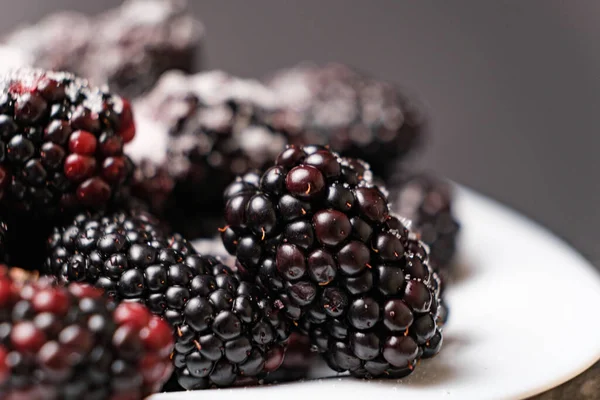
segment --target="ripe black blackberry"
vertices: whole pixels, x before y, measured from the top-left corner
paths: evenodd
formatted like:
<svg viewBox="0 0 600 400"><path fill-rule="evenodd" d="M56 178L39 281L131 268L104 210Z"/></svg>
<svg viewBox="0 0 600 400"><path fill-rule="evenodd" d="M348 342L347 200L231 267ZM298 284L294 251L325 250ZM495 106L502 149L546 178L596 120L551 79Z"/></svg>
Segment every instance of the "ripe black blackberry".
<svg viewBox="0 0 600 400"><path fill-rule="evenodd" d="M212 259L212 272L197 276L190 283L190 297L184 307L181 323L175 325L176 339L175 352L173 357L179 384L186 390L202 389L214 386L222 387L253 384L271 372L277 371L284 360L286 343L289 333L289 325L283 313L253 284L238 280L228 268Z"/></svg>
<svg viewBox="0 0 600 400"><path fill-rule="evenodd" d="M164 71L175 69L190 72L196 69L196 59L203 35L203 25L188 14L185 1L141 0L129 0L120 6L93 17L74 12L60 12L52 14L33 25L21 27L1 40L6 46L17 48L27 64L49 70L68 71L87 78L97 85L108 83L112 91L129 98L133 98L150 89Z"/></svg>
<svg viewBox="0 0 600 400"><path fill-rule="evenodd" d="M258 292L255 286L239 281L230 270L215 258L198 255L189 244L179 236L167 237L153 218L148 213L131 211L102 215L80 214L70 225L56 229L49 243L48 271L63 281L87 282L104 289L116 299L145 303L152 312L165 318L174 328L176 343L173 361L177 370L179 384L186 389L199 389L211 386L227 386L253 379L277 368L282 361L288 332L288 325L283 315L262 292Z"/></svg>
<svg viewBox="0 0 600 400"><path fill-rule="evenodd" d="M427 122L423 105L405 91L393 84L379 80L340 64L330 64L323 66L305 64L277 72L268 82L269 86L275 90L281 102L281 107L274 113L272 123L275 127L290 133L290 143L306 145L311 143L331 146L343 156L358 158L367 161L376 175L386 179L395 171L395 164L402 160L422 142L427 130Z"/></svg>
<svg viewBox="0 0 600 400"><path fill-rule="evenodd" d="M222 230L223 241L229 252L236 255L242 272L249 276L255 276L259 283L280 300L289 317L298 321L300 329L310 336L313 346L322 353L331 366L338 371L349 370L353 375L399 377L412 371L418 359L435 355L441 347L441 326L438 322L440 281L429 265L427 249L402 224L399 219L390 215L388 201L383 191L372 183L372 175L366 163L352 159L343 159L326 148L316 146L292 147L280 153L274 165L263 174L257 186L254 178L240 179L229 186L225 193L227 200L225 215L228 226Z"/></svg>
<svg viewBox="0 0 600 400"><path fill-rule="evenodd" d="M50 280L29 281L16 271L2 268L0 272L0 397L4 399L54 400L63 399L140 399L158 390L171 374L173 368L169 357L174 344L169 325L140 304L122 304L117 307L103 296L101 291L88 285L72 284L68 287L57 286Z"/></svg>
<svg viewBox="0 0 600 400"><path fill-rule="evenodd" d="M181 292L190 279L190 274L195 275L203 265L203 261L186 241L178 236L170 237L166 235L157 219L143 211L117 211L106 214L85 212L79 214L66 225L55 227L48 244L46 271L63 282L85 282L101 288L119 300L124 299L135 300L146 303L152 312L164 316L171 323L179 321L182 298Z"/></svg>
<svg viewBox="0 0 600 400"><path fill-rule="evenodd" d="M433 267L444 275L448 273L455 254L460 226L453 213L453 196L452 189L449 183L432 175L422 173L417 174L398 176L390 186L391 197L395 212L412 221L412 229L420 234L420 239L430 247L430 259Z"/></svg>
<svg viewBox="0 0 600 400"><path fill-rule="evenodd" d="M258 110L273 107L276 101L272 93L258 82L236 78L217 71L189 76L176 72L166 73L154 89L136 105L136 117L152 127L133 143L130 153L136 162L155 163L154 170L165 169L174 180L173 190L167 203L165 219L179 232L190 238L213 236L221 221L206 225L201 223L221 214L224 204L221 194L226 185L245 170L264 167L285 147L287 140L283 134L273 129L258 117ZM163 141L165 154L157 155L156 146L147 146L148 140ZM163 193L169 194L168 187L161 186Z"/></svg>
<svg viewBox="0 0 600 400"><path fill-rule="evenodd" d="M0 77L0 206L15 211L39 215L54 216L61 210L68 210L80 207L104 207L118 189L125 184L132 170L131 162L123 153L123 144L133 139L136 131L128 102L119 97L89 86L86 82L68 73L48 72L40 70L22 69Z"/></svg>

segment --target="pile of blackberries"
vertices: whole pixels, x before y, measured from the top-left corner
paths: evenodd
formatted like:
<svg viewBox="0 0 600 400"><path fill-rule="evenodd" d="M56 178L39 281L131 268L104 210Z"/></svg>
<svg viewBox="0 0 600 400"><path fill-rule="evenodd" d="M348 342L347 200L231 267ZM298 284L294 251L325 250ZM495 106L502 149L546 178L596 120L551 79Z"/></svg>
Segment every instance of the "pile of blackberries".
<svg viewBox="0 0 600 400"><path fill-rule="evenodd" d="M3 46L17 47L24 66L0 75L0 397L10 399L136 399L161 390L190 390L255 384L303 378L315 361L322 358L332 370L363 378L402 378L440 351L448 311L441 295L451 276L459 226L453 213L451 185L439 178L411 170L409 157L425 142L428 124L421 104L396 86L341 65L303 65L276 73L264 81L238 78L219 71L196 73L195 55L202 39L202 24L187 14L181 2L129 0L121 7L95 17L63 12L4 37ZM203 238L202 246L193 246L192 241Z"/></svg>

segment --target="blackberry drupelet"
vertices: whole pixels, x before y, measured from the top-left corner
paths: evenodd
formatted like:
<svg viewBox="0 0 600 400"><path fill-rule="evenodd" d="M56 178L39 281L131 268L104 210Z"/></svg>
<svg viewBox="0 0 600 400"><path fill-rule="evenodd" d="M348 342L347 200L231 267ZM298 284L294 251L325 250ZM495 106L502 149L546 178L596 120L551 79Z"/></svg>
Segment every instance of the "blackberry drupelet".
<svg viewBox="0 0 600 400"><path fill-rule="evenodd" d="M47 72L40 70L22 69L1 77L0 85L0 205L8 210L46 216L55 216L60 210L70 210L80 207L104 207L117 190L126 183L132 169L131 161L123 154L123 144L134 138L135 128L129 104L120 97L89 86L86 81L67 73Z"/></svg>
<svg viewBox="0 0 600 400"><path fill-rule="evenodd" d="M330 64L323 66L304 64L276 73L268 82L269 86L275 90L281 100L281 107L272 116L274 126L290 133L290 143L306 145L312 143L331 146L343 156L359 158L368 162L376 175L387 179L395 170L395 164L403 159L422 142L427 130L427 121L423 106L405 90L390 83L375 79L342 64Z"/></svg>
<svg viewBox="0 0 600 400"><path fill-rule="evenodd" d="M103 296L101 291L88 285L74 283L67 287L57 286L50 279L44 278L38 281L30 280L15 270L1 269L0 274L0 397L4 399L52 400L107 399L141 399L158 390L170 375L173 369L170 357L174 343L170 328L167 323L138 304L124 303L116 307L114 303Z"/></svg>
<svg viewBox="0 0 600 400"><path fill-rule="evenodd" d="M401 377L411 372L419 359L435 355L441 347L441 322L438 324L440 280L429 265L427 247L416 239L390 211L385 191L372 183L372 175L366 163L352 159L343 159L326 148L317 146L296 147L291 146L279 155L274 165L263 174L258 185L255 178L238 179L227 188L224 195L228 200L225 212L227 225L221 232L226 249L237 257L241 273L256 277L257 282L279 300L290 318L297 321L302 332L308 334L315 349L323 353L330 366L339 371L349 370L353 375L368 377L374 376Z"/></svg>
<svg viewBox="0 0 600 400"><path fill-rule="evenodd" d="M197 254L185 240L178 236L167 237L150 214L132 211L101 215L80 214L70 225L56 229L49 242L48 272L64 281L87 282L104 289L116 299L145 303L153 313L164 317L173 327L176 343L173 361L177 370L179 384L186 389L198 389L213 386L229 386L235 383L245 383L278 368L283 358L288 331L288 324L282 312L272 306L272 301L254 286L238 280L230 270L215 258Z"/></svg>
<svg viewBox="0 0 600 400"><path fill-rule="evenodd" d="M420 235L420 239L430 247L430 258L432 266L444 276L448 273L455 254L460 226L452 211L453 197L452 188L448 182L429 174L421 174L398 176L390 187L391 196L394 206L394 211L403 217L411 220L413 224L412 228Z"/></svg>
<svg viewBox="0 0 600 400"><path fill-rule="evenodd" d="M171 196L166 202L164 218L177 230L189 238L213 236L223 220L215 220L213 224L206 223L222 212L224 202L221 194L226 185L238 175L249 169L265 167L285 146L288 140L282 133L274 130L258 117L258 110L274 107L276 100L271 91L256 81L239 79L218 71L188 76L178 72L171 72L164 75L153 91L136 103L136 119L150 128L132 144L130 153L134 160L140 163L154 163L154 170L166 170L174 180L173 192L169 192L169 187L148 184ZM164 153L157 155L157 146L148 146L148 140L165 143ZM160 214L160 209L153 210Z"/></svg>
<svg viewBox="0 0 600 400"><path fill-rule="evenodd" d="M1 40L6 46L16 48L28 64L42 69L66 71L88 78L95 85L109 84L111 90L121 95L132 98L150 89L164 71L175 69L190 72L196 69L196 60L203 36L203 25L187 13L186 1L162 0L128 0L122 5L94 17L74 12L60 12L52 14L34 25L21 27Z"/></svg>

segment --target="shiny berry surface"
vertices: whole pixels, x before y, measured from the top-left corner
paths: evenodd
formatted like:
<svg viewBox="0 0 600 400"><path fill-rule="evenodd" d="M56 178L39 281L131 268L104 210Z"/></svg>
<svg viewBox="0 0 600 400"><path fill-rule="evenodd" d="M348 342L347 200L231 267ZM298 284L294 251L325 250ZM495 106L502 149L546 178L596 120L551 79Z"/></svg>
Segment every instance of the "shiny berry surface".
<svg viewBox="0 0 600 400"><path fill-rule="evenodd" d="M0 77L0 91L13 107L0 110L0 147L6 154L0 158L0 167L5 176L11 176L11 189L0 192L0 203L3 207L22 214L27 213L35 216L54 217L60 212L85 207L103 208L119 189L126 184L133 165L120 159L116 161L110 156L122 154L123 143L132 139L135 132L131 110L120 97L89 86L87 82L67 73L27 69L22 69Z"/></svg>
<svg viewBox="0 0 600 400"><path fill-rule="evenodd" d="M118 348L124 361L135 356L142 348L151 349L160 356L171 357L179 385L185 389L197 389L217 386L222 387L258 381L281 363L290 328L286 315L265 292L252 283L242 281L216 258L199 254L180 235L168 236L157 219L143 211L105 213L83 213L76 216L70 224L56 228L48 241L50 254L46 262L46 271L63 282L84 282L103 289L115 300L124 301L115 309L114 320L122 326L115 332L112 345ZM260 249L253 236L236 244L240 252L247 255L247 262L253 259L260 260L261 253L253 254L254 249ZM164 367L153 358L144 358L142 375L149 377L163 376ZM304 274L301 266L290 264L288 274ZM175 338L175 351L171 352L168 342ZM47 307L59 308L60 303L56 301L48 305L42 302ZM259 213L253 221L267 222ZM106 322L99 320L95 322L100 330ZM298 287L298 296L308 296ZM289 244L289 251L295 251L295 247Z"/></svg>
<svg viewBox="0 0 600 400"><path fill-rule="evenodd" d="M375 184L368 166L359 160L345 159L323 146L290 146L276 158L275 164L262 175L259 184L234 182L226 191L230 198L225 210L228 225L222 234L226 249L235 256L242 269L271 295L279 299L283 310L311 340L311 344L335 371L348 371L355 376L400 378L412 372L419 358L432 355L440 350L443 313L440 307L440 280L430 265L427 250L390 210L386 189Z"/></svg>

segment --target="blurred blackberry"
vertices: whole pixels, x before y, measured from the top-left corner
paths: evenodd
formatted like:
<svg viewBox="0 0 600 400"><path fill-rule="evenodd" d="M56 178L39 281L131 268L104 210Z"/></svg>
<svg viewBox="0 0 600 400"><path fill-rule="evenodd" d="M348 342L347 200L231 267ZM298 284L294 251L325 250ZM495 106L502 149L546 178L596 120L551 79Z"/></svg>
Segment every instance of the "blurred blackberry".
<svg viewBox="0 0 600 400"><path fill-rule="evenodd" d="M426 134L427 124L424 107L420 104L404 90L393 84L375 79L341 64L330 64L323 66L305 64L277 72L267 83L278 95L282 106L272 116L272 124L277 128L290 132L291 144L314 144L329 145L343 156L362 159L369 163L374 173L386 180L395 170L394 165L403 159L422 142Z"/></svg>
<svg viewBox="0 0 600 400"><path fill-rule="evenodd" d="M139 399L159 390L173 370L169 357L173 347L173 339L168 324L139 304L122 304L116 307L103 296L100 290L81 284L71 284L68 288L54 285L49 279L33 281L16 271L3 269L0 273L0 398L7 399L51 400L123 398L127 399Z"/></svg>
<svg viewBox="0 0 600 400"><path fill-rule="evenodd" d="M402 224L399 219L390 215L388 202L384 191L372 183L372 175L366 163L352 159L343 159L326 148L317 146L296 147L290 146L278 156L274 165L263 174L258 185L251 179L238 179L227 188L224 195L228 200L225 212L227 225L222 231L223 242L229 252L236 255L242 275L256 276L257 282L279 300L290 318L297 321L301 331L309 336L315 349L323 353L330 366L337 371L349 371L354 375L368 377L376 376L401 377L412 372L418 359L434 356L441 347L441 327L438 323L440 281L429 265L427 249Z"/></svg>
<svg viewBox="0 0 600 400"><path fill-rule="evenodd" d="M212 72L189 76L175 71L164 75L154 90L137 103L137 118L152 128L132 144L131 154L135 161L153 162L156 170L165 169L174 180L173 191L165 209L165 216L174 229L189 238L212 236L222 221L213 217L221 214L224 204L221 194L226 185L245 170L264 167L285 147L287 140L283 134L272 129L257 117L257 110L273 107L275 100L271 92L258 82L236 78L221 72ZM157 154L157 146L148 146L149 141L165 144L165 154ZM212 224L200 224L212 219L216 221Z"/></svg>
<svg viewBox="0 0 600 400"><path fill-rule="evenodd" d="M447 182L434 176L426 174L415 174L406 176L398 177L390 187L392 202L394 206L394 211L403 217L411 220L413 224L412 228L420 235L420 239L430 247L430 258L432 266L444 274L447 273L456 252L458 233L461 228L452 211L453 195L451 185Z"/></svg>
<svg viewBox="0 0 600 400"><path fill-rule="evenodd" d="M1 77L0 85L0 205L11 212L29 213L33 215L54 216L61 210L70 210L80 207L103 207L108 203L116 190L126 183L132 169L131 162L123 153L123 144L131 140L136 132L128 102L119 97L89 86L87 82L67 73L49 72L38 70L23 69Z"/></svg>
<svg viewBox="0 0 600 400"><path fill-rule="evenodd" d="M5 45L19 49L27 63L22 64L53 71L68 71L80 74L80 64L85 55L94 31L92 20L82 13L61 11L49 15L32 25L22 25L1 40Z"/></svg>
<svg viewBox="0 0 600 400"><path fill-rule="evenodd" d="M73 12L60 12L52 14L34 25L20 27L2 40L5 45L18 49L29 65L49 70L68 71L87 78L97 85L108 83L112 91L124 96L133 98L150 89L164 71L175 69L191 72L195 69L197 55L203 35L203 25L187 13L186 1L178 0L128 0L123 5L93 17Z"/></svg>
<svg viewBox="0 0 600 400"><path fill-rule="evenodd" d="M130 211L103 215L80 214L70 225L56 229L49 242L49 257L46 264L49 273L64 281L87 282L104 289L116 299L144 303L154 313L163 317L173 326L176 345L173 357L180 385L186 389L198 389L213 386L227 386L253 379L277 368L283 359L288 327L283 314L273 308L269 299L253 285L239 281L230 270L214 257L201 256L180 236L167 237L160 228L157 221L145 212Z"/></svg>
<svg viewBox="0 0 600 400"><path fill-rule="evenodd" d="M191 72L196 69L196 60L203 35L203 25L190 15L185 1L175 0L129 0L120 6L94 18L94 32L85 55L77 72L98 84L108 83L111 89L124 96L132 98L138 96L151 88L163 72L173 69Z"/></svg>
<svg viewBox="0 0 600 400"><path fill-rule="evenodd" d="M146 203L152 211L158 215L163 215L172 198L171 194L175 183L173 178L169 173L166 165L157 164L148 159L142 159L137 166L134 172L131 184L131 191L132 195Z"/></svg>

